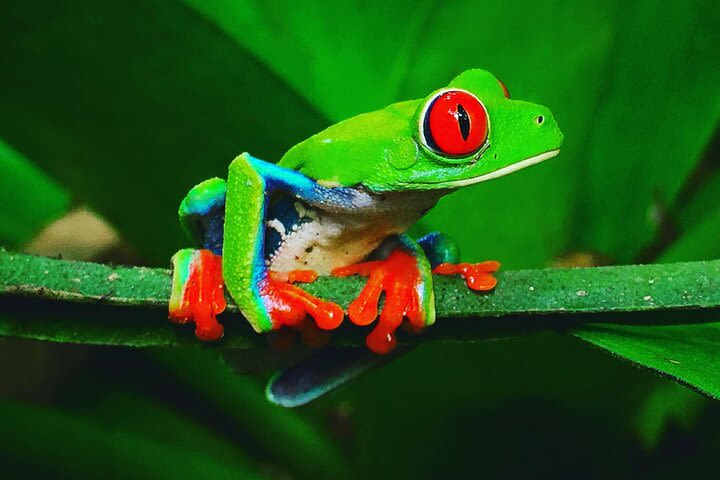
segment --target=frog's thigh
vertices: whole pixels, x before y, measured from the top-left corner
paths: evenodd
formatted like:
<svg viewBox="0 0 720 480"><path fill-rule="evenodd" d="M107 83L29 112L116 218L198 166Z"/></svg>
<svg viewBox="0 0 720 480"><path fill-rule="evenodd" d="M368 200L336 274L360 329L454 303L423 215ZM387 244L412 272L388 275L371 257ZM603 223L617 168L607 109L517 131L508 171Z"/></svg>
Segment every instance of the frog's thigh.
<svg viewBox="0 0 720 480"><path fill-rule="evenodd" d="M434 285L432 271L432 266L420 243L415 241L407 235L399 235L398 239L405 247L409 251L415 256L417 263L417 267L423 284L417 288L420 295L420 305L424 313L424 322L425 326L432 325L435 321L436 312L435 308Z"/></svg>
<svg viewBox="0 0 720 480"><path fill-rule="evenodd" d="M233 299L254 329L259 332L272 330L272 323L259 292L259 285L266 275L263 247L264 231L264 222L266 207L266 181L250 162L247 155L243 154L235 159L230 165L227 186L224 231L223 254L223 276L228 290Z"/></svg>

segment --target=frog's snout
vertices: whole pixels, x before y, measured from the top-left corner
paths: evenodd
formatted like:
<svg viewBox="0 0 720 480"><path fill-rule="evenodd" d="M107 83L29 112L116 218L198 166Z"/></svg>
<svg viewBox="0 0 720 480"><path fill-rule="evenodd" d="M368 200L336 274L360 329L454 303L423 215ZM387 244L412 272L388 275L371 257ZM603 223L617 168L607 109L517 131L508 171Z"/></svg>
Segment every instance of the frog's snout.
<svg viewBox="0 0 720 480"><path fill-rule="evenodd" d="M538 129L538 131L543 137L548 139L552 145L553 149L559 149L563 141L563 135L552 113L547 109L543 108L535 112L531 120L532 126Z"/></svg>

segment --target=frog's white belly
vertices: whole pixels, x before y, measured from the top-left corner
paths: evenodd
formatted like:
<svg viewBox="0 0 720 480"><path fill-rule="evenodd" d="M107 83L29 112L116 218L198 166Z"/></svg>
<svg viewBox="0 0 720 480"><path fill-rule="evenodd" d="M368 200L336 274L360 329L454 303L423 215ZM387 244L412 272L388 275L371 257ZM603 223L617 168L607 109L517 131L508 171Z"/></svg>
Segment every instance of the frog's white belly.
<svg viewBox="0 0 720 480"><path fill-rule="evenodd" d="M362 261L389 236L404 232L414 223L436 202L439 196L426 193L420 194L414 193L392 194L381 197L368 208L360 212L331 213L311 208L305 205L297 205L297 210L306 221L293 227L287 232L278 219L269 219L266 226L280 232L282 240L274 252L268 252L266 263L272 271L287 271L299 269L309 269L317 271L321 275L329 275L332 269Z"/></svg>

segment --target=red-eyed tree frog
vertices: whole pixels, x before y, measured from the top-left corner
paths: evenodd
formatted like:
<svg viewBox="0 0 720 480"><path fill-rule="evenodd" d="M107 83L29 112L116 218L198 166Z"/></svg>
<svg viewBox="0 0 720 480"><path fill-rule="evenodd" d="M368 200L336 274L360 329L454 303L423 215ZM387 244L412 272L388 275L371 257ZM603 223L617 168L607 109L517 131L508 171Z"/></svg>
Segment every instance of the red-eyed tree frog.
<svg viewBox="0 0 720 480"><path fill-rule="evenodd" d="M366 343L373 352L388 353L396 345L395 330L404 322L417 331L435 322L435 311L432 274L461 274L472 290L491 290L496 282L492 274L499 266L498 262L459 263L458 249L447 237L434 232L416 241L404 233L441 198L460 188L506 175L558 155L563 137L550 111L542 106L510 98L507 88L491 74L482 70L468 70L424 98L396 103L383 109L344 120L294 146L275 165L244 153L231 162L227 181L215 177L192 188L179 207L180 220L198 248L181 250L174 255L170 318L181 323L194 322L198 339L217 340L224 330L215 317L225 309L225 287L256 332L268 332L281 327L335 329L344 321L345 311L336 304L310 295L294 283L313 281L319 275L362 275L368 277L365 287L346 311L351 322L364 327L374 323ZM378 304L384 292L384 306L378 315Z"/></svg>

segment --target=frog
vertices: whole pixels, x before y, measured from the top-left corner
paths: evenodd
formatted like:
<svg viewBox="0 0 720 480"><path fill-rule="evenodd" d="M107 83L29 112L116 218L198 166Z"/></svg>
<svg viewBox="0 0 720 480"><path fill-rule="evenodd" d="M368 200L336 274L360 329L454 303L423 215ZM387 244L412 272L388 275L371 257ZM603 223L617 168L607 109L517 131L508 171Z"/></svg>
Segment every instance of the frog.
<svg viewBox="0 0 720 480"><path fill-rule="evenodd" d="M397 346L397 328L404 326L416 333L435 323L433 275L460 275L470 289L489 293L495 286L499 262L462 263L456 242L436 231L415 240L406 232L444 196L466 187L507 175L557 156L564 137L550 110L545 106L512 98L505 84L488 71L473 68L457 75L448 84L419 99L403 101L340 121L292 147L274 164L243 152L229 164L227 179L212 178L193 187L179 205L180 222L196 246L179 250L171 259L173 275L168 317L178 323L194 323L197 338L208 342L222 338L224 330L217 317L227 307L226 292L256 332L270 332L290 328L306 333L335 331L347 318L353 325L370 328L365 343L372 352L386 355ZM363 288L345 310L335 302L313 296L300 286L325 275L341 277L359 275L367 278ZM468 205L469 216L478 207Z"/></svg>

